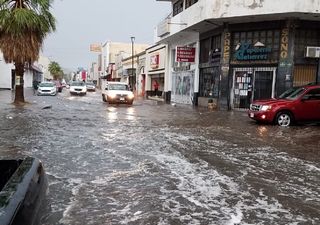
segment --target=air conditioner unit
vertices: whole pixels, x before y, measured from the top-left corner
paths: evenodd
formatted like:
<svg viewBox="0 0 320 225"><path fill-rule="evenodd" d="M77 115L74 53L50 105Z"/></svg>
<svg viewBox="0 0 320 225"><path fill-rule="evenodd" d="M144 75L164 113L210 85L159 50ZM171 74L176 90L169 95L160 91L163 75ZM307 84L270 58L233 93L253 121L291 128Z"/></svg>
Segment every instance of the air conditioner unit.
<svg viewBox="0 0 320 225"><path fill-rule="evenodd" d="M312 58L320 58L320 47L316 47L308 46L305 48L305 57Z"/></svg>

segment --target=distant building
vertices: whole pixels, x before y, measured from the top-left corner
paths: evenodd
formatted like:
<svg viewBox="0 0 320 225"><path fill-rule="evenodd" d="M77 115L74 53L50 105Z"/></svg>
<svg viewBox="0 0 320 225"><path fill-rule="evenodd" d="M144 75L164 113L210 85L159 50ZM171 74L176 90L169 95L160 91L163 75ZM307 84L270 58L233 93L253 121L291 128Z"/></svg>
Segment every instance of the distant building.
<svg viewBox="0 0 320 225"><path fill-rule="evenodd" d="M145 50L149 45L147 44L129 43L125 43L106 41L102 46L102 52L98 59L98 68L100 73L100 77L103 81L110 80L119 80L136 81L136 76L135 72L133 73L123 74L123 76L133 76L133 78L125 77L125 78L118 74L118 69L116 65L120 63L120 61L125 58L136 54ZM132 86L135 86L135 82L133 85ZM133 52L131 51L133 47Z"/></svg>

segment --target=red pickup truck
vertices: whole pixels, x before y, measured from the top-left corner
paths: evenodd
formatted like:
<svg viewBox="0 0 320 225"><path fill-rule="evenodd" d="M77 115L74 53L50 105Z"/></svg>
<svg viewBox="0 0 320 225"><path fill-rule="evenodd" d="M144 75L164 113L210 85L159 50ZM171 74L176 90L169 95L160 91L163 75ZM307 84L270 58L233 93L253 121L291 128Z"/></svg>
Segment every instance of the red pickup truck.
<svg viewBox="0 0 320 225"><path fill-rule="evenodd" d="M298 87L294 87L288 90L275 99L261 100L257 100L251 103L248 111L248 115L250 118L259 122L274 123L278 124L280 126L287 126L291 125L295 122L306 121L320 121L320 84L315 84Z"/></svg>

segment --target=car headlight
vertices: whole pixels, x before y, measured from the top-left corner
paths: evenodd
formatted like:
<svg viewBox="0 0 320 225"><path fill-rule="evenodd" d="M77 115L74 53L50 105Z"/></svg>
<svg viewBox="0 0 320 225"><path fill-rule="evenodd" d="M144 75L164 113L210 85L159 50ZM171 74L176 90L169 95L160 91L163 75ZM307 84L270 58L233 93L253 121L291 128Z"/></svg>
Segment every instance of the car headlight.
<svg viewBox="0 0 320 225"><path fill-rule="evenodd" d="M129 99L133 99L134 98L134 94L133 93L129 93L128 96Z"/></svg>
<svg viewBox="0 0 320 225"><path fill-rule="evenodd" d="M108 97L114 99L112 98L116 98L116 94L114 93L110 93L112 94L108 94Z"/></svg>
<svg viewBox="0 0 320 225"><path fill-rule="evenodd" d="M260 108L261 111L266 111L271 109L272 107L269 105L265 105L261 106L261 110Z"/></svg>

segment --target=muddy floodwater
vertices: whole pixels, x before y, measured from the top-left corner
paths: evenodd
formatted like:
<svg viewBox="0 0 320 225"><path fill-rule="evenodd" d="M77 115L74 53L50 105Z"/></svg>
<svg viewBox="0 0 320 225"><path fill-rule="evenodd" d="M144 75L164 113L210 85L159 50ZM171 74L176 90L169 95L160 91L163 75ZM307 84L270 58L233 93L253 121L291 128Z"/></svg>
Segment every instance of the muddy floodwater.
<svg viewBox="0 0 320 225"><path fill-rule="evenodd" d="M154 101L139 99L132 106L103 104L100 91L89 93L85 96L71 96L66 89L55 97L43 96L33 96L31 92L26 92L26 100L30 103L21 108L10 105L11 91L0 91L0 158L31 156L39 158L44 164L49 180L49 190L42 220L42 225L116 225L120 224L139 225L315 225L320 224L320 126L315 124L293 126L288 128L269 125L259 125L249 119L245 112L222 112L182 105L158 104Z"/></svg>

